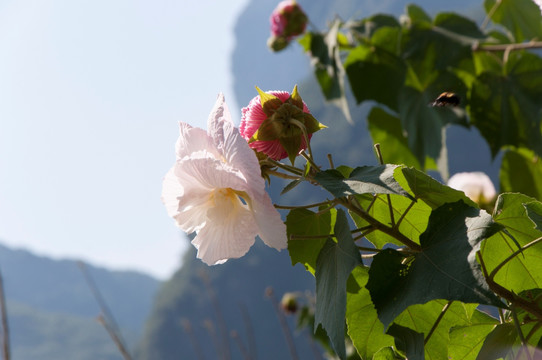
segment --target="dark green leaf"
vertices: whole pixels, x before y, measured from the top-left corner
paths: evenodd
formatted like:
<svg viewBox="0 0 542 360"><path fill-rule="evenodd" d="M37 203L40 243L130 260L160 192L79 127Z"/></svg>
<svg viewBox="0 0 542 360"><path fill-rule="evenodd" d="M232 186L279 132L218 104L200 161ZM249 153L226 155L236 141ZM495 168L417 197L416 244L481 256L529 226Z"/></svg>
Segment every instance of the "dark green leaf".
<svg viewBox="0 0 542 360"><path fill-rule="evenodd" d="M349 28L355 36L359 38L370 39L374 33L376 31L384 27L391 28L400 28L400 25L396 18L392 16L383 14L377 14L370 17L349 24Z"/></svg>
<svg viewBox="0 0 542 360"><path fill-rule="evenodd" d="M385 111L384 109L374 106L367 117L369 130L374 143L380 143L383 157L386 163L397 164L402 164L423 170L419 162L410 150L408 146L407 140L402 131L402 127L399 119Z"/></svg>
<svg viewBox="0 0 542 360"><path fill-rule="evenodd" d="M315 74L324 95L327 100L340 108L348 121L352 123L351 117L345 95L344 80L344 71L340 57L338 38L341 21L337 19L331 25L328 33L324 35L322 34L312 33L309 38L306 36L302 41L302 45L312 58Z"/></svg>
<svg viewBox="0 0 542 360"><path fill-rule="evenodd" d="M364 166L355 168L347 179L338 171L333 169L319 172L315 175L314 179L323 187L337 198L352 195L369 193L374 194L397 194L408 197L410 196L399 184L394 178L393 174L398 165L381 165L379 166Z"/></svg>
<svg viewBox="0 0 542 360"><path fill-rule="evenodd" d="M535 38L542 39L542 22L540 16L541 9L531 0L485 0L484 5L487 13L491 15L491 20L506 27L513 35L518 43L527 40L531 40ZM495 8L496 3L497 7Z"/></svg>
<svg viewBox="0 0 542 360"><path fill-rule="evenodd" d="M429 360L433 360L446 359L448 356L449 332L452 327L457 326L467 325L471 323L471 317L476 308L477 304L465 304L455 301L449 306L439 322L425 346L425 357ZM422 334L426 338L448 302L444 300L433 300L425 304L414 305L410 306L400 315L396 318L394 322L399 325L410 328Z"/></svg>
<svg viewBox="0 0 542 360"><path fill-rule="evenodd" d="M542 232L536 229L535 225L528 216L524 204L532 203L536 200L521 194L501 194L497 200L493 216L495 221L504 226L506 230L514 239L502 232L496 234L482 243L481 254L489 274L510 256L518 250L518 245L523 246L542 236ZM495 282L516 293L533 288L542 288L542 246L535 245L519 253L505 264L496 274L494 278Z"/></svg>
<svg viewBox="0 0 542 360"><path fill-rule="evenodd" d="M450 359L457 360L475 360L485 338L494 328L499 322L498 320L482 312L476 311L471 319L469 324L452 328L449 335L450 339L448 355Z"/></svg>
<svg viewBox="0 0 542 360"><path fill-rule="evenodd" d="M348 283L346 318L348 327L348 333L358 353L362 359L371 359L381 348L393 345L393 338L385 333L383 325L378 318L377 313L371 300L369 292L365 287L368 277L368 268L364 267L356 267L352 272L351 276ZM355 282L355 286L351 284Z"/></svg>
<svg viewBox="0 0 542 360"><path fill-rule="evenodd" d="M338 210L334 233L337 243L329 237L318 256L315 275L316 279L316 303L315 326L321 324L328 334L334 349L341 359L346 359L345 338L346 291L347 281L353 269L362 264L360 254L352 238L346 216L343 210Z"/></svg>
<svg viewBox="0 0 542 360"><path fill-rule="evenodd" d="M335 225L336 217L336 210L332 209L320 214L315 213L307 209L296 209L291 211L287 216L286 221L288 241L288 249L293 266L297 263L303 264L307 270L314 274L317 258L320 251L329 235L332 234L332 230ZM303 239L291 238L292 235L311 236L323 236L319 238L311 238Z"/></svg>
<svg viewBox="0 0 542 360"><path fill-rule="evenodd" d="M407 260L403 254L395 250L389 249L382 251L375 256L369 272L370 277L367 285L381 321L386 327L403 311L410 305L422 304L435 299L457 300L467 303L478 303L499 306L503 306L499 299L488 288L475 255L479 248L480 242L497 232L501 227L492 221L491 216L484 211L469 206L459 200L458 202L441 206L432 212L427 229L419 238L423 250Z"/></svg>
<svg viewBox="0 0 542 360"><path fill-rule="evenodd" d="M491 360L495 359L496 360L505 357L512 348L517 337L517 331L513 323L504 323L503 324L499 324L489 333L484 342L481 349L478 354L477 359Z"/></svg>
<svg viewBox="0 0 542 360"><path fill-rule="evenodd" d="M424 351L424 338L423 334L417 332L409 328L401 326L396 324L392 324L389 329L387 333L395 338L395 342L397 349L405 353L408 360L425 360Z"/></svg>
<svg viewBox="0 0 542 360"><path fill-rule="evenodd" d="M531 196L539 200L542 200L542 174L542 162L538 156L528 149L521 148L519 149L511 149L506 152L503 158L500 171L500 192L520 192L526 195Z"/></svg>
<svg viewBox="0 0 542 360"><path fill-rule="evenodd" d="M345 61L344 65L352 91L358 103L368 100L374 100L383 104L395 110L398 110L398 98L400 90L404 83L406 67L402 59L394 54L377 46L366 44L361 44L350 52ZM388 35L400 36L398 29L384 28Z"/></svg>
<svg viewBox="0 0 542 360"><path fill-rule="evenodd" d="M401 186L412 194L417 200L421 200L433 209L435 209L446 203L451 203L460 200L471 206L476 207L477 205L462 192L451 188L442 184L423 172L410 168L403 167L396 170L395 177Z"/></svg>
<svg viewBox="0 0 542 360"><path fill-rule="evenodd" d="M513 52L510 56L502 73L482 73L473 84L470 100L471 121L480 131L490 146L491 151L494 157L501 148L507 145L518 147L526 147L533 150L537 155L542 155L542 137L540 125L542 104L540 100L542 96L542 59L536 55L523 52Z"/></svg>
<svg viewBox="0 0 542 360"><path fill-rule="evenodd" d="M410 19L412 23L431 23L431 20L432 21L430 17L422 8L417 5L413 4L408 4L406 8L406 13L407 15Z"/></svg>
<svg viewBox="0 0 542 360"><path fill-rule="evenodd" d="M475 39L480 40L486 37L474 21L455 13L440 13L435 17L434 24L437 30L445 30L444 34L460 42L472 44Z"/></svg>

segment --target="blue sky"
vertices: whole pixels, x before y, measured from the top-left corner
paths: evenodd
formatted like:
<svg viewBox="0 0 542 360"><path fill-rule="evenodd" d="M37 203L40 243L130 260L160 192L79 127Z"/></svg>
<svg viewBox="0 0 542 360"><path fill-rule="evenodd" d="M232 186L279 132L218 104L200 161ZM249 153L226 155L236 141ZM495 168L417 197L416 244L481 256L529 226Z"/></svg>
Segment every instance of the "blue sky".
<svg viewBox="0 0 542 360"><path fill-rule="evenodd" d="M203 128L218 92L224 92L236 122L240 112L231 91L230 54L234 44L233 29L235 19L248 0L213 1L209 0L188 1L180 0L132 1L4 0L0 6L0 242L13 247L29 249L39 254L60 258L78 258L115 269L137 269L165 279L178 267L181 253L187 243L165 211L160 201L162 177L173 163L178 120Z"/></svg>

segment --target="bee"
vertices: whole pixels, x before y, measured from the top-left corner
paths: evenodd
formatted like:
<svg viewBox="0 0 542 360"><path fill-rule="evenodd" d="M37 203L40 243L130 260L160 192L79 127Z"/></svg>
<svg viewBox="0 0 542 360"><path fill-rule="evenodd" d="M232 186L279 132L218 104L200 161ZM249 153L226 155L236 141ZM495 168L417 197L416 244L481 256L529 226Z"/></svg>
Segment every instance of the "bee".
<svg viewBox="0 0 542 360"><path fill-rule="evenodd" d="M454 93L450 92L442 92L431 104L431 106L436 106L440 107L447 106L452 106L454 107L459 105L460 101L460 97Z"/></svg>

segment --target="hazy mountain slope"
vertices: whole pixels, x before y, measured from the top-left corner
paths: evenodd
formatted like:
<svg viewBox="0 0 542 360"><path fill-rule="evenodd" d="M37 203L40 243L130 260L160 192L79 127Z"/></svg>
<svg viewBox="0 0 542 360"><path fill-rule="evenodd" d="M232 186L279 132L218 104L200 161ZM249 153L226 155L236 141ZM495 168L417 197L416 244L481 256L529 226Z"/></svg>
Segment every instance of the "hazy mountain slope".
<svg viewBox="0 0 542 360"><path fill-rule="evenodd" d="M0 263L8 305L8 315L14 359L18 360L31 359L119 359L120 355L104 329L96 320L100 310L87 285L76 261L68 260L54 260L22 250L16 250L0 245ZM129 346L133 346L136 342L150 310L153 298L160 284L159 281L147 275L135 272L118 272L87 265L87 269L114 315Z"/></svg>

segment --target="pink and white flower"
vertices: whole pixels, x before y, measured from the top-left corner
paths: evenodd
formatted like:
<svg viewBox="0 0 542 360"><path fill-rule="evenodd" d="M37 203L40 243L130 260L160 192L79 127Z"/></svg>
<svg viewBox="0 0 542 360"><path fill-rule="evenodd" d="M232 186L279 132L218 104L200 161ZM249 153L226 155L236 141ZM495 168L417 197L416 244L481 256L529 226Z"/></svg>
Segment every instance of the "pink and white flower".
<svg viewBox="0 0 542 360"><path fill-rule="evenodd" d="M306 15L295 0L286 0L279 3L272 13L270 17L271 33L273 37L281 37L290 40L295 36L302 34L305 30L308 19Z"/></svg>
<svg viewBox="0 0 542 360"><path fill-rule="evenodd" d="M468 197L473 201L481 205L491 203L495 198L497 194L494 186L490 178L484 172L461 172L453 175L448 181L448 186L449 186L457 190L463 191L467 197Z"/></svg>
<svg viewBox="0 0 542 360"><path fill-rule="evenodd" d="M186 123L180 122L180 135L176 145L176 162L166 175L163 182L162 200L170 216L174 218L178 227L188 233L196 232L197 236L191 241L198 250L197 257L209 265L224 263L228 259L242 257L254 243L256 236L260 236L264 243L278 250L286 248L287 243L285 226L266 192L264 179L260 175L260 168L256 156L234 126L223 95L221 93L209 117L207 131L193 127Z"/></svg>

